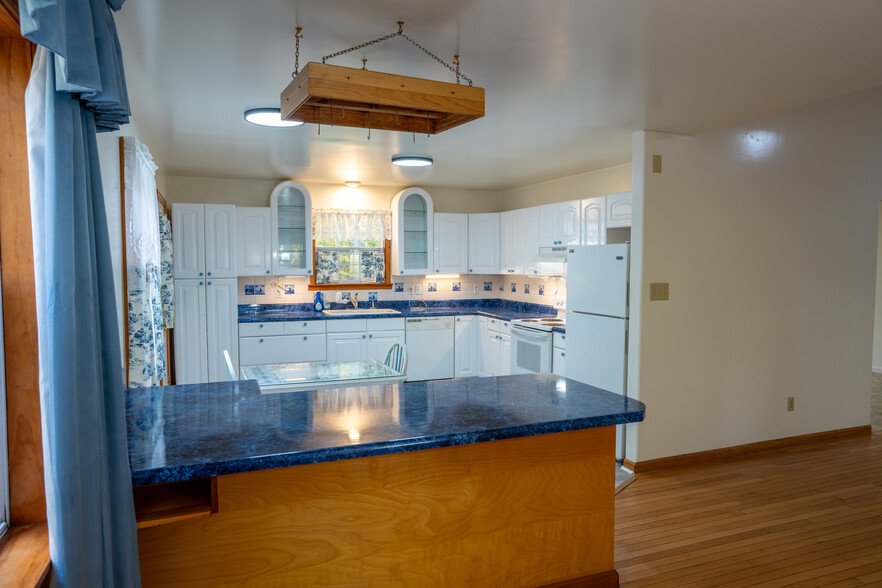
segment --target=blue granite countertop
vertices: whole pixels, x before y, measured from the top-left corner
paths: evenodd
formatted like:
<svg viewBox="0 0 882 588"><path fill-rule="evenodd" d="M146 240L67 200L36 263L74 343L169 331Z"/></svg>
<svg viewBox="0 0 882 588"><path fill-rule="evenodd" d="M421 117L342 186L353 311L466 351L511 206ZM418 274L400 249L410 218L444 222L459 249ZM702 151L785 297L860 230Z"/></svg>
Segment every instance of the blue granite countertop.
<svg viewBox="0 0 882 588"><path fill-rule="evenodd" d="M422 302L416 303L409 301L389 301L378 303L377 308L398 310L402 314L361 314L357 316L330 316L314 310L310 304L238 305L238 323L245 323L308 320L334 320L358 318L382 318L465 315L474 314L505 320L551 316L555 316L557 312L552 306L495 299L464 299L454 300L426 301L427 309L414 312L411 308L422 308ZM342 304L332 303L331 308L336 309L347 308ZM370 308L369 303L361 302L358 309Z"/></svg>
<svg viewBox="0 0 882 588"><path fill-rule="evenodd" d="M549 373L485 378L473 378L270 394L262 394L255 380L134 389L126 390L128 444L133 484L140 485L442 447L643 421L645 406L640 402Z"/></svg>

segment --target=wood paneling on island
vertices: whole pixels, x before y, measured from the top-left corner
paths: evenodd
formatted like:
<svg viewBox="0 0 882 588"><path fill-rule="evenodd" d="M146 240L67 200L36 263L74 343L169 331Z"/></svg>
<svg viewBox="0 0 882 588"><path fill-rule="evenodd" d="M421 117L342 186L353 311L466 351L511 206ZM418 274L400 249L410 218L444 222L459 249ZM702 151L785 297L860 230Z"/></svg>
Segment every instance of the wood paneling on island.
<svg viewBox="0 0 882 588"><path fill-rule="evenodd" d="M207 519L138 530L143 586L200 586L389 585L393 586L458 585L539 586L600 574L615 581L613 562L614 473L610 459L614 450L614 426L222 476L217 477L218 513Z"/></svg>

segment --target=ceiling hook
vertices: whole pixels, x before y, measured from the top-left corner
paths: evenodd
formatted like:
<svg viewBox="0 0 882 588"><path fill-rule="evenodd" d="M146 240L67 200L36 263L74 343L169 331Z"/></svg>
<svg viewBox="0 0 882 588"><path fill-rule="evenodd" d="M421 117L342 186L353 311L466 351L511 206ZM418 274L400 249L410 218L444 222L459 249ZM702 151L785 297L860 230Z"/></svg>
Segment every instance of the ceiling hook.
<svg viewBox="0 0 882 588"><path fill-rule="evenodd" d="M404 21L397 21L398 27L399 27L398 32L399 35L403 34L403 29Z"/></svg>
<svg viewBox="0 0 882 588"><path fill-rule="evenodd" d="M365 70L366 72L366 66L367 60L366 58L362 58L363 65L362 70Z"/></svg>

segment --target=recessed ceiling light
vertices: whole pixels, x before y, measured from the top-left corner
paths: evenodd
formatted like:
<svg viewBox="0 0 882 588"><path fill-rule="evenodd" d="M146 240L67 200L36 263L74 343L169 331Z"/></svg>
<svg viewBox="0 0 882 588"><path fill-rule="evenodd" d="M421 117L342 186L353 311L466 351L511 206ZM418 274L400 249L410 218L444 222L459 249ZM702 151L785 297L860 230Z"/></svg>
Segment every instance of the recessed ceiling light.
<svg viewBox="0 0 882 588"><path fill-rule="evenodd" d="M433 160L431 157L419 156L405 156L396 156L392 158L392 163L395 165L407 167L418 167L429 166L433 164Z"/></svg>
<svg viewBox="0 0 882 588"><path fill-rule="evenodd" d="M281 119L280 108L255 108L244 111L244 117L247 122L260 126L277 127L290 127L303 125L303 121L290 121Z"/></svg>
<svg viewBox="0 0 882 588"><path fill-rule="evenodd" d="M360 181L354 180L350 180L344 182L345 185L351 188L356 188L360 186Z"/></svg>

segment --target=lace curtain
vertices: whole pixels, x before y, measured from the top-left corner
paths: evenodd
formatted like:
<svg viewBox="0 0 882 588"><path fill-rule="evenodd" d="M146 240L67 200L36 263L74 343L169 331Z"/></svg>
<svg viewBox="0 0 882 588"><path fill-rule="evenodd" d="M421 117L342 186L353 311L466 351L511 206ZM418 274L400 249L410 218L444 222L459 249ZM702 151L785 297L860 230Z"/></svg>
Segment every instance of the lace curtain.
<svg viewBox="0 0 882 588"><path fill-rule="evenodd" d="M155 386L168 379L163 309L163 282L162 278L163 256L159 214L156 196L155 173L157 168L147 147L132 137L124 137L124 145L127 284L129 340L129 387Z"/></svg>
<svg viewBox="0 0 882 588"><path fill-rule="evenodd" d="M391 218L388 211L366 210L352 210L320 209L314 211L313 218L314 238L318 247L384 247L383 239L391 240Z"/></svg>

